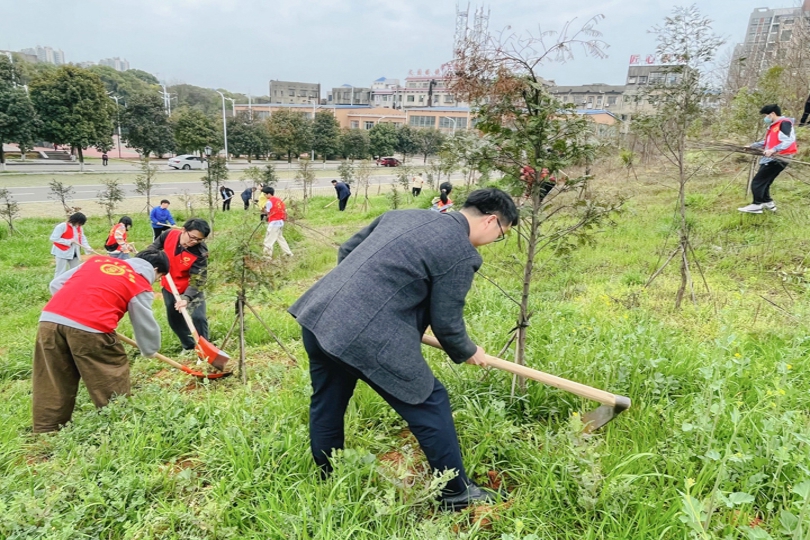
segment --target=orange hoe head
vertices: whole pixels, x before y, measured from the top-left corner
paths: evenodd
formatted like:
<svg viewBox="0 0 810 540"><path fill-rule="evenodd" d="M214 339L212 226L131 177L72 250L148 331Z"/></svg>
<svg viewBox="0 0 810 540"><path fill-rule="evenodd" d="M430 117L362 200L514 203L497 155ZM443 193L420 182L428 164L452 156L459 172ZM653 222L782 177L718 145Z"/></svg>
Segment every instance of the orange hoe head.
<svg viewBox="0 0 810 540"><path fill-rule="evenodd" d="M230 360L230 356L221 350L204 338L200 337L196 349L199 358L212 366L219 371L224 371L226 364Z"/></svg>

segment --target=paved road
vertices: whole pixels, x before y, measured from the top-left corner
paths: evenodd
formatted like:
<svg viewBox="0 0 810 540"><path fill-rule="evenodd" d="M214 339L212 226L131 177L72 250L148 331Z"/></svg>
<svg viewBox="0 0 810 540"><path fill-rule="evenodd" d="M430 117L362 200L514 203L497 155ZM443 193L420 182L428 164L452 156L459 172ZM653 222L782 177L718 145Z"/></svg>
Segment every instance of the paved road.
<svg viewBox="0 0 810 540"><path fill-rule="evenodd" d="M185 181L157 183L152 193L152 199L175 196L186 192L190 194L204 194L204 186L198 179ZM15 200L20 203L45 202L49 201L48 195L50 191L49 186L30 186L26 187L12 187L8 188ZM97 199L98 193L106 186L100 185L83 185L74 187L74 195L71 200L77 201ZM371 176L370 181L372 185L383 184L389 184L396 181L396 177L392 175ZM240 193L251 183L240 181L226 181L225 184L236 192L237 201ZM301 185L292 180L280 180L276 186L277 192L289 188L302 190ZM316 188L331 188L331 177L317 178L312 186ZM125 197L139 197L134 188L134 184L124 184L120 186L125 190ZM338 179L336 174L333 179Z"/></svg>
<svg viewBox="0 0 810 540"><path fill-rule="evenodd" d="M67 162L63 161L49 162L41 160L22 162L6 163L6 172L22 174L75 173L82 173L79 162ZM85 163L84 173L130 173L139 172L139 163L135 161L123 161L111 160L106 168L99 163ZM258 161L250 163L241 160L229 162L228 169L235 171L241 171L253 166L263 167L268 162ZM153 164L157 165L161 173L168 172L180 175L193 174L199 175L200 170L183 171L174 169L167 166L165 161L154 160ZM298 167L296 162L289 164L285 161L273 161L272 163L278 172L282 172L286 170L296 170ZM319 161L311 166L315 170L335 170L339 165L340 161L327 161L325 165ZM422 166L421 160L408 163L417 167Z"/></svg>

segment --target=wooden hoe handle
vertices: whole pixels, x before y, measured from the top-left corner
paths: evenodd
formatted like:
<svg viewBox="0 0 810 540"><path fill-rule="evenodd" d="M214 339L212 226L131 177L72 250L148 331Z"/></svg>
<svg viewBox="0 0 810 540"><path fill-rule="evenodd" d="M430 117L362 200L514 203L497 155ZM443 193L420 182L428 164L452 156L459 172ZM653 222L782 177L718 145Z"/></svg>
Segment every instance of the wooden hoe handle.
<svg viewBox="0 0 810 540"><path fill-rule="evenodd" d="M492 356L486 355L487 365L530 379L534 380L594 401L613 407L618 406L624 408L626 402L629 407L629 399L623 396L618 396L605 391L559 377ZM422 343L438 349L442 349L440 342L432 335L422 335Z"/></svg>

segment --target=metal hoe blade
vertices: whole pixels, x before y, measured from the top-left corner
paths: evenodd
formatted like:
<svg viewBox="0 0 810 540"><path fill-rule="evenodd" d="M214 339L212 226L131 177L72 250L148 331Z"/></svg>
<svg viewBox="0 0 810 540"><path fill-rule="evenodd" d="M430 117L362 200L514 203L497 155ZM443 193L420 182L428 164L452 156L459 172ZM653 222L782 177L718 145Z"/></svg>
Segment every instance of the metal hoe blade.
<svg viewBox="0 0 810 540"><path fill-rule="evenodd" d="M615 406L606 405L602 405L596 409L583 415L582 421L585 426L583 430L586 433L590 433L604 426L630 407L631 403L630 399L624 396L615 395Z"/></svg>

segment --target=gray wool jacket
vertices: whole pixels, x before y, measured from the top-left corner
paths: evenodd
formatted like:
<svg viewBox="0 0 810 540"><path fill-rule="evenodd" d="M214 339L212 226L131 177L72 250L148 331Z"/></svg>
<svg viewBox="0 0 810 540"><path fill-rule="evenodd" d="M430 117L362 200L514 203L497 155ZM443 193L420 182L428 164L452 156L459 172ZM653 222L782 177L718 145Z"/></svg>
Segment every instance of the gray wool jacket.
<svg viewBox="0 0 810 540"><path fill-rule="evenodd" d="M289 309L299 324L312 332L325 351L360 371L373 382L400 400L412 404L422 403L433 391L434 377L421 352L421 337L429 325L451 359L460 364L476 353L476 346L468 336L463 318L465 299L482 259L469 240L469 223L462 213L441 214L427 210L404 210L384 213L340 247L337 266L300 297Z"/></svg>

